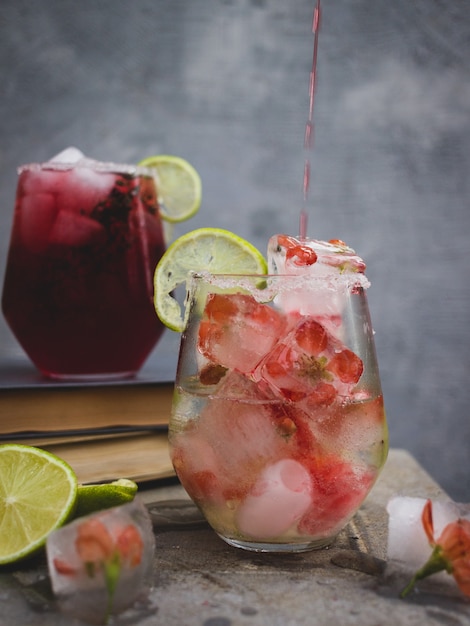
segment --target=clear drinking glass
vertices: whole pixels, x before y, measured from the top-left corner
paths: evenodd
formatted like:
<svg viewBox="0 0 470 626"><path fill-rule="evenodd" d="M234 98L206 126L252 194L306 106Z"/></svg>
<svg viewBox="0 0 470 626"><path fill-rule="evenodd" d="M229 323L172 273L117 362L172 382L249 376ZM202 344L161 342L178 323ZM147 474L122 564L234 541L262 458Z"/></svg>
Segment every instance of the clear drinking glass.
<svg viewBox="0 0 470 626"><path fill-rule="evenodd" d="M385 463L388 449L388 436L382 393L366 294L356 275L339 274L333 279L288 275L248 276L194 274L188 292L189 320L182 336L169 436L172 460L180 481L218 535L231 545L249 550L271 552L299 552L330 545L364 501Z"/></svg>
<svg viewBox="0 0 470 626"><path fill-rule="evenodd" d="M52 162L22 166L19 171L15 210L2 299L3 313L11 329L28 356L44 375L60 379L110 379L131 376L139 369L163 332L163 326L155 314L153 303L153 271L165 248L154 179L146 169L81 159L75 163Z"/></svg>

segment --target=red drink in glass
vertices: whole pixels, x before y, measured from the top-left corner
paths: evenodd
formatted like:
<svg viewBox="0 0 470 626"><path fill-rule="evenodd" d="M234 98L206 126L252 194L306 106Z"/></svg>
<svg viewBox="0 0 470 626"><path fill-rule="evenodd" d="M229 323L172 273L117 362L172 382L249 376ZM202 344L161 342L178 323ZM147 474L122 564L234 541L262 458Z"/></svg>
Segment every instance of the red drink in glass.
<svg viewBox="0 0 470 626"><path fill-rule="evenodd" d="M82 159L75 163L51 162L20 167L13 225L4 284L2 307L5 318L22 347L40 371L47 376L66 379L103 379L128 377L138 371L163 332L153 306L153 271L165 248L154 179L146 169L129 166L122 166Z"/></svg>

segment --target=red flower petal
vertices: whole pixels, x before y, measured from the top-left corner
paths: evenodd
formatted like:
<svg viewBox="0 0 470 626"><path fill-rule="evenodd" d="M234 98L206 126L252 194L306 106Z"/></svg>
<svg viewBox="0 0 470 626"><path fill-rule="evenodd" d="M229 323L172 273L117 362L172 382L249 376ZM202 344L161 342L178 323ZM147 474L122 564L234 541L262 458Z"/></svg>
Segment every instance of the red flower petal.
<svg viewBox="0 0 470 626"><path fill-rule="evenodd" d="M435 546L434 535L433 521L432 510L432 501L428 499L424 507L422 514L422 522L426 535L431 546Z"/></svg>
<svg viewBox="0 0 470 626"><path fill-rule="evenodd" d="M143 543L142 538L137 528L133 525L129 524L119 534L116 541L116 546L119 552L125 560L127 560L132 567L136 566L141 562L143 549Z"/></svg>
<svg viewBox="0 0 470 626"><path fill-rule="evenodd" d="M75 543L77 552L79 556L84 563L100 563L107 560L112 554L114 549L114 543L105 525L97 519L92 518L82 523L78 528L77 533L77 537Z"/></svg>

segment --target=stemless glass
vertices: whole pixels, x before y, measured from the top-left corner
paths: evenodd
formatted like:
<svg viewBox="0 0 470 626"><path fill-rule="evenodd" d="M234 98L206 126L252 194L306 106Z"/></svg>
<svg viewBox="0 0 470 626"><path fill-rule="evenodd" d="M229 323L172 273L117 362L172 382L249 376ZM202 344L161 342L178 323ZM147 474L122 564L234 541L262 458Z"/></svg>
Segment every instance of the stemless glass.
<svg viewBox="0 0 470 626"><path fill-rule="evenodd" d="M385 462L388 450L388 434L371 324L365 290L354 275L339 275L331 279L289 275L255 276L193 274L188 292L189 317L181 342L169 436L172 461L180 481L218 535L229 544L243 549L266 552L300 552L329 545L353 516L370 491Z"/></svg>
<svg viewBox="0 0 470 626"><path fill-rule="evenodd" d="M152 280L154 269L165 248L154 179L146 169L82 159L75 163L51 162L20 167L14 216L2 300L3 313L16 338L37 368L47 376L59 379L76 380L118 379L131 376L137 372L163 332L163 326L154 313Z"/></svg>

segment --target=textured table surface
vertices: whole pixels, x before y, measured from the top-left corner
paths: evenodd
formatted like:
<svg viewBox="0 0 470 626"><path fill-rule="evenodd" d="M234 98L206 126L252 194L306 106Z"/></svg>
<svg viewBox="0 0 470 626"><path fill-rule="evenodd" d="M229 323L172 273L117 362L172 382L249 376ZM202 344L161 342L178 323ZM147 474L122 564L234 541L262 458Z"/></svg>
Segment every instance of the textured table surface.
<svg viewBox="0 0 470 626"><path fill-rule="evenodd" d="M413 625L417 624L462 626L470 623L470 604L451 584L429 581L406 600L399 600L398 592L407 581L406 575L386 564L387 524L386 503L394 495L446 498L441 489L411 456L403 450L392 450L381 477L359 512L331 548L298 555L262 555L237 550L226 545L203 523L197 523L197 512L178 485L163 486L143 491L142 495L154 517L156 540L153 586L145 603L122 614L112 624L146 626L164 624L168 626L283 626L313 623L317 626L357 624L363 626ZM0 572L1 625L27 625L70 626L82 624L58 613L50 592L44 561L39 559L21 568Z"/></svg>
<svg viewBox="0 0 470 626"><path fill-rule="evenodd" d="M454 499L469 501L470 406L470 305L469 256L470 209L470 25L468 0L324 0L319 38L308 233L313 238L346 240L365 259L371 287L368 291L392 446L408 450ZM305 162L304 137L309 108L308 95L313 47L311 27L315 0L104 0L84 2L69 0L0 0L0 287L3 281L15 199L18 165L45 160L72 144L96 159L133 163L153 154L176 154L189 160L202 176L203 196L200 212L192 220L175 225L175 237L196 228L211 226L232 230L265 252L268 237L275 233L297 234ZM141 373L155 380L160 373L174 375L180 336L168 330ZM4 370L12 377L30 364L0 314L0 382Z"/></svg>

